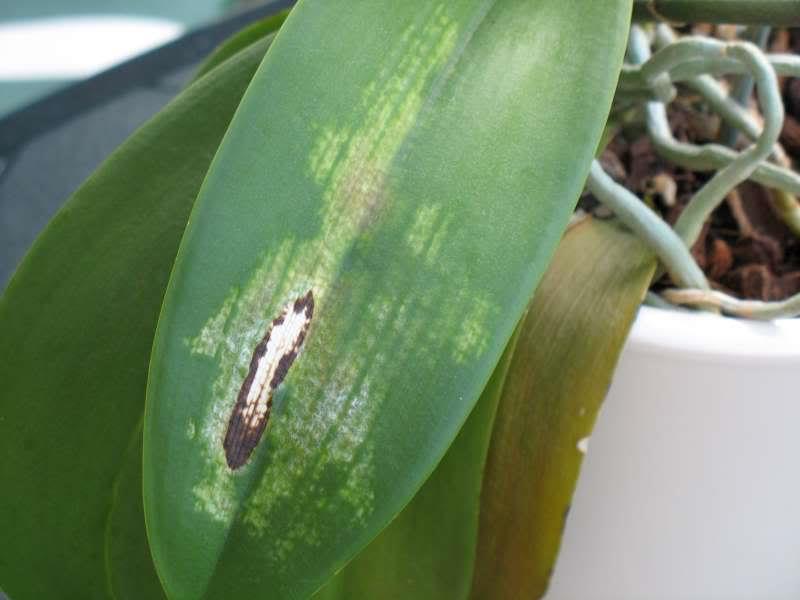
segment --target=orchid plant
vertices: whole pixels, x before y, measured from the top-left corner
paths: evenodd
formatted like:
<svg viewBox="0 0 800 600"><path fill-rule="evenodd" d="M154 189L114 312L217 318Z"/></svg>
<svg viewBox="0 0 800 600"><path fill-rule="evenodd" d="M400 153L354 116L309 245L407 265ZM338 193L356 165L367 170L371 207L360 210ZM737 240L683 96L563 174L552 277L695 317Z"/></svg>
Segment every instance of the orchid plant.
<svg viewBox="0 0 800 600"><path fill-rule="evenodd" d="M800 313L799 298L764 305L714 292L688 250L705 220L733 186L748 178L780 191L777 202L788 225L800 231L800 179L776 143L783 116L776 76L800 76L798 56L766 54L754 43L676 36L665 20L702 20L781 25L798 21L797 1L460 0L456 2L301 0L292 10L254 24L217 49L181 94L128 140L78 189L32 247L0 300L0 477L0 586L15 600L30 598L538 598L545 593L585 446L628 329L655 274L666 270L676 286L648 299L767 319ZM679 165L716 173L696 195L673 229L594 161L613 102L639 106L656 150ZM712 109L754 143L740 151L721 145L693 146L672 138L665 111L679 81L697 90ZM716 76L744 73L755 81L763 124L725 92ZM610 222L572 215L584 185L618 217Z"/></svg>

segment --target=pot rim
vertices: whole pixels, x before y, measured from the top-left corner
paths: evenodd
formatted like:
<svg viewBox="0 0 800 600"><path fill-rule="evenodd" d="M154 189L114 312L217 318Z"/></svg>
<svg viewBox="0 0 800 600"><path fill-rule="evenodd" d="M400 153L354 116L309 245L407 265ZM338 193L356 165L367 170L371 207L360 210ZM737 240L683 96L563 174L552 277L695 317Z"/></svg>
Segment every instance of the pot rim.
<svg viewBox="0 0 800 600"><path fill-rule="evenodd" d="M800 366L800 319L782 319L766 322L724 317L700 311L673 310L642 306L639 311L626 343L625 351L646 354L657 354L665 358L681 359L694 362L740 363L747 364Z"/></svg>

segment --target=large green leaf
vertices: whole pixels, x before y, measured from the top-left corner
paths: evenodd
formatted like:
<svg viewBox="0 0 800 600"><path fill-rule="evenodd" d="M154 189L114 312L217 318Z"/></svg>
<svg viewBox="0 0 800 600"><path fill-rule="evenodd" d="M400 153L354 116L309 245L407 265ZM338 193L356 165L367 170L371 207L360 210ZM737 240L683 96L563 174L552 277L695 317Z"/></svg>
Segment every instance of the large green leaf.
<svg viewBox="0 0 800 600"><path fill-rule="evenodd" d="M170 596L227 598L248 594L276 598L309 596L382 530L409 500L441 459L481 393L558 241L580 189L606 117L621 60L630 5L627 0L596 2L553 0L361 2L300 2L284 24L249 88L208 175L193 212L169 284L153 350L145 422L144 469L145 511L154 559ZM297 361L275 347L306 339ZM313 294L314 308L306 338L301 334ZM268 428L262 433L269 400L275 402ZM263 338L276 319L271 343Z"/></svg>
<svg viewBox="0 0 800 600"><path fill-rule="evenodd" d="M105 573L104 548L107 522L122 531L142 530L144 522L125 523L126 515L141 518L140 472L119 483L116 512L109 521L114 486L142 417L148 361L157 318L171 267L194 199L213 156L248 83L267 47L264 41L233 58L189 88L117 150L73 196L37 241L15 274L0 302L0 452L4 458L0 463L0 532L0 586L14 598L103 598L109 595L108 583L120 579ZM143 565L139 576L153 584L149 555L132 556L130 568ZM109 557L115 556L112 536Z"/></svg>
<svg viewBox="0 0 800 600"><path fill-rule="evenodd" d="M655 258L642 242L613 224L587 219L568 230L521 326L521 331L510 365L494 425L481 496L480 529L472 598L484 600L511 600L540 598L544 593L552 571L584 452L598 411L605 396L622 346L654 272Z"/></svg>

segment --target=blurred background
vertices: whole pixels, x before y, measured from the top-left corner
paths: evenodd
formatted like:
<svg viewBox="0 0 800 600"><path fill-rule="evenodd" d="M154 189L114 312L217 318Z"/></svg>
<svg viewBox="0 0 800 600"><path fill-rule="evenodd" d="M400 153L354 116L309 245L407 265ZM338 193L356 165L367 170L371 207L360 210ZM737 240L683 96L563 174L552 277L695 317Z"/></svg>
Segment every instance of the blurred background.
<svg viewBox="0 0 800 600"><path fill-rule="evenodd" d="M185 32L256 4L253 0L81 0L16 0L0 3L0 117L68 83L88 77L145 51L176 38Z"/></svg>
<svg viewBox="0 0 800 600"><path fill-rule="evenodd" d="M213 48L250 22L288 7L292 0L70 0L17 0L0 3L0 292L37 235L81 182L127 137L181 91Z"/></svg>

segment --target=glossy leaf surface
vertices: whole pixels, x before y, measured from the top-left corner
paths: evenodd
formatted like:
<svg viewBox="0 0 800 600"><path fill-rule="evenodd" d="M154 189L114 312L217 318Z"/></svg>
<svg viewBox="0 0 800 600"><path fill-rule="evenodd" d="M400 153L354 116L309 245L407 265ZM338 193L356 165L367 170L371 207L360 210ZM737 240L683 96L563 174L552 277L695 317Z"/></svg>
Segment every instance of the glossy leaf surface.
<svg viewBox="0 0 800 600"><path fill-rule="evenodd" d="M308 597L381 531L411 498L447 450L485 386L560 237L586 173L605 120L621 60L630 2L589 3L556 1L353 2L300 2L290 15L253 80L210 171L189 223L168 289L152 357L145 425L145 510L154 558L170 595L182 598L246 596ZM311 292L316 303L300 355L265 386L252 431L264 424L268 396L272 403L268 425L242 467L230 468L224 442L235 404L253 389L257 367L267 374L282 356L264 339L274 322L273 343L297 341L292 305Z"/></svg>
<svg viewBox="0 0 800 600"><path fill-rule="evenodd" d="M472 598L486 600L541 598L552 572L580 467L599 408L610 384L616 362L656 266L654 256L638 239L611 223L587 219L572 227L565 235L524 319L498 408L482 488L479 537Z"/></svg>
<svg viewBox="0 0 800 600"><path fill-rule="evenodd" d="M133 435L142 418L147 369L156 322L168 277L190 210L204 176L242 94L266 49L253 47L192 86L121 146L66 204L36 242L16 272L0 302L0 454L6 458L0 462L0 532L0 586L15 600L50 598L106 598L109 594L104 547L113 491ZM142 521L124 524L130 529L143 528ZM138 487L133 481L123 484L131 493ZM146 566L148 556L130 557ZM121 506L117 517L134 513ZM139 493L129 501L140 504Z"/></svg>

